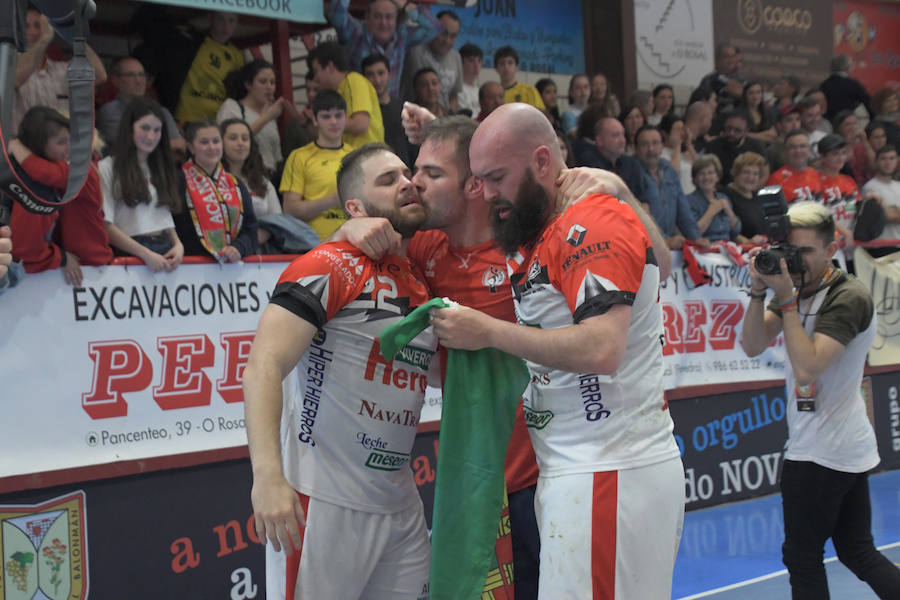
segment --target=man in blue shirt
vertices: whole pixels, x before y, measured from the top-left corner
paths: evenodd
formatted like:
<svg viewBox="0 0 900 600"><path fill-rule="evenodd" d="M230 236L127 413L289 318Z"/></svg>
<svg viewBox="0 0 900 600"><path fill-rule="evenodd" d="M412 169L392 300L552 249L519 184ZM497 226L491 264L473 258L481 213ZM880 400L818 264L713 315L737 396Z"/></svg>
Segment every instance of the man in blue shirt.
<svg viewBox="0 0 900 600"><path fill-rule="evenodd" d="M645 125L635 135L635 154L638 161L650 179L657 192L657 203L650 205L650 212L666 238L669 249L680 249L686 238L703 247L709 246L709 241L701 237L697 224L692 215L689 204L683 193L679 176L670 163L660 156L663 148L661 132L656 126Z"/></svg>

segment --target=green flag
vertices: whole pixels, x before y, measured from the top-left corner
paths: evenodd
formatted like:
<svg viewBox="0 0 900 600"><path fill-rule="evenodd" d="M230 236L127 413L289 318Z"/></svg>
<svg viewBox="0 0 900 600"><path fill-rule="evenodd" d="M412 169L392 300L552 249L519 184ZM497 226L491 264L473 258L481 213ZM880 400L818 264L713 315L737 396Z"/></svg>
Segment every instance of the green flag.
<svg viewBox="0 0 900 600"><path fill-rule="evenodd" d="M477 351L449 350L443 393L443 400L432 531L430 594L431 600L477 600L480 596L493 554L504 491L504 470L505 458L519 400L529 380L527 369L521 359L492 348ZM447 301L437 298L419 307L404 319L382 331L380 336L381 352L388 361L429 324L428 316L431 309L451 306Z"/></svg>

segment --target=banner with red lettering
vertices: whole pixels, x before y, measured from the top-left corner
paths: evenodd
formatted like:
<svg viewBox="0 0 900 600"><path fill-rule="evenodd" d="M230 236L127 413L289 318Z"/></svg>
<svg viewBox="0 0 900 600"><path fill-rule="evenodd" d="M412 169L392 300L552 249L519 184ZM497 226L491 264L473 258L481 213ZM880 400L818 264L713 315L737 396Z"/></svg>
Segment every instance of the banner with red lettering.
<svg viewBox="0 0 900 600"><path fill-rule="evenodd" d="M757 357L749 358L740 346L742 322L748 301L749 275L747 266L738 266L730 256L718 253L696 253L698 263L710 275L710 282L701 286L694 284L680 252L672 252L673 267L671 276L662 284L660 296L663 311L665 342L663 347L664 361L664 386L667 390L690 386L784 379L785 354L782 337L778 337L773 345Z"/></svg>
<svg viewBox="0 0 900 600"><path fill-rule="evenodd" d="M112 462L246 445L240 379L257 323L284 263L183 265L172 273L152 273L145 266L84 268L83 288L66 286L59 270L31 275L0 297L5 332L0 345L0 379L3 383L2 417L0 421L0 477Z"/></svg>

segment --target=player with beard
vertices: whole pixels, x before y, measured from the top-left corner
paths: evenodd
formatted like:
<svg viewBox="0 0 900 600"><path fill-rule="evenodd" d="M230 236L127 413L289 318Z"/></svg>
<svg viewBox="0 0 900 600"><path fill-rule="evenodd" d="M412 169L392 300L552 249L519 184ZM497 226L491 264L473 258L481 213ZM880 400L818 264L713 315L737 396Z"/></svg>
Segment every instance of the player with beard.
<svg viewBox="0 0 900 600"><path fill-rule="evenodd" d="M262 316L243 377L247 431L254 480L251 494L258 537L267 543L267 598L320 599L324 598L423 599L428 597L429 545L423 508L408 462L426 389L426 373L437 345L433 335L426 330L412 341L412 350L389 362L381 359L378 332L429 299L425 285L414 276L405 254L407 243L426 217L407 166L383 144L368 144L344 157L338 175L338 193L350 217L384 216L403 239L399 249L375 262L346 242L325 243L291 263L283 273Z"/></svg>
<svg viewBox="0 0 900 600"><path fill-rule="evenodd" d="M493 241L489 207L483 200L481 183L470 172L468 147L477 124L463 117L447 117L436 120L420 107L407 103L406 118L427 122L417 141L421 144L414 181L429 215L421 230L409 244L409 259L422 270L433 295L448 297L498 318L516 322L504 254ZM507 454L506 481L509 498L509 516L514 566L515 598L525 599L537 597L539 542L534 514L534 498L537 468L520 407ZM654 239L666 259L670 257L663 238L620 178L612 173L595 169L580 168L562 171L557 183L561 206L597 191L607 191L627 200L655 233ZM392 238L400 239L389 226L382 228L366 219L348 221L338 232L372 256L379 256L391 247ZM502 539L498 543L497 556L503 557Z"/></svg>
<svg viewBox="0 0 900 600"><path fill-rule="evenodd" d="M473 137L470 153L473 174L483 181L485 199L490 205L495 238L509 254L508 262L519 325L500 320L468 307L434 310L434 330L444 346L472 350L490 346L524 358L533 377L524 397L525 417L544 426L529 430L540 468L535 505L541 536L540 598L587 597L668 598L683 518L683 469L662 387L662 314L658 299L659 270L648 233L628 205L607 194L592 195L559 214L554 182L563 165L555 135L544 116L533 108L516 104L500 107L481 124Z"/></svg>

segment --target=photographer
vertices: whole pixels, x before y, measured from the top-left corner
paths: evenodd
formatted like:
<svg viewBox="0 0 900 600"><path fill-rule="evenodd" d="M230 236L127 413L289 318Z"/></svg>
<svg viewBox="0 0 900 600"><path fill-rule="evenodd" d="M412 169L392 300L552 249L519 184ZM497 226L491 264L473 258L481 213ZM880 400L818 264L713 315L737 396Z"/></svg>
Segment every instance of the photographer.
<svg viewBox="0 0 900 600"><path fill-rule="evenodd" d="M744 318L742 345L748 356L759 355L783 331L789 367L786 371L788 439L785 449L781 485L785 534L782 559L789 572L793 598L829 598L823 556L825 541L831 536L839 559L882 598L897 598L900 593L900 570L875 549L871 532L871 511L867 473L880 462L876 441L860 391L866 355L876 333L875 309L869 291L854 278L831 265L836 248L834 219L824 205L810 202L794 203L787 213L792 229L784 246L766 251L756 247L750 251L751 299ZM764 305L768 287L776 294L765 309ZM776 263L781 271L772 273Z"/></svg>

